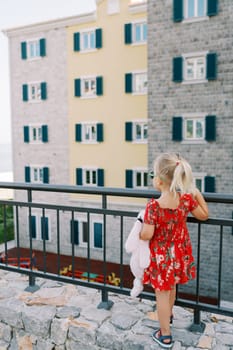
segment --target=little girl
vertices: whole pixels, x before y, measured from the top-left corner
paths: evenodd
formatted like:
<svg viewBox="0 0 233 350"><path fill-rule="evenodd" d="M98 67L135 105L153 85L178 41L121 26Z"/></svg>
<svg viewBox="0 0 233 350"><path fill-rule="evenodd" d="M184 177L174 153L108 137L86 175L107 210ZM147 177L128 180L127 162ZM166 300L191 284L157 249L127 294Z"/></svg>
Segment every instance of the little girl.
<svg viewBox="0 0 233 350"><path fill-rule="evenodd" d="M194 186L191 166L185 159L176 154L164 153L157 158L154 164L153 185L161 194L158 200L152 199L147 203L145 214L143 227L139 237L143 240L150 240L150 266L145 270L143 284L151 284L155 292L157 304L157 309L160 328L155 331L152 336L154 340L163 348L172 348L172 338L170 328L170 323L173 317L172 311L175 300L176 283L186 283L191 279L195 278L195 269L194 260L191 243L186 224L186 220L189 212L199 220L208 220L208 207L201 193Z"/></svg>

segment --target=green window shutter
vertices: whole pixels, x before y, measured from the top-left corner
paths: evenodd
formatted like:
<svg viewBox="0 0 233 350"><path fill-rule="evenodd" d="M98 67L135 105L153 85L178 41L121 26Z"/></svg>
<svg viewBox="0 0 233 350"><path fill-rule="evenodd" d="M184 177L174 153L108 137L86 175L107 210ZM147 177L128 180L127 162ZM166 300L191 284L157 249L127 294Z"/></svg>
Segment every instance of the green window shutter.
<svg viewBox="0 0 233 350"><path fill-rule="evenodd" d="M132 24L130 23L128 23L124 25L124 36L125 44L131 44L132 42Z"/></svg>
<svg viewBox="0 0 233 350"><path fill-rule="evenodd" d="M133 91L133 77L132 73L126 73L125 76L125 93L132 93Z"/></svg>
<svg viewBox="0 0 233 350"><path fill-rule="evenodd" d="M28 85L27 84L23 84L22 89L22 97L23 101L28 101Z"/></svg>
<svg viewBox="0 0 233 350"><path fill-rule="evenodd" d="M208 16L212 16L217 15L218 11L218 0L208 0L207 7L207 14Z"/></svg>
<svg viewBox="0 0 233 350"><path fill-rule="evenodd" d="M98 181L97 185L103 187L104 185L104 170L102 169L98 169L97 172L97 181Z"/></svg>
<svg viewBox="0 0 233 350"><path fill-rule="evenodd" d="M173 58L173 81L176 82L182 82L183 78L183 58L181 57L177 57Z"/></svg>
<svg viewBox="0 0 233 350"><path fill-rule="evenodd" d="M81 97L81 79L75 79L74 82L74 93L75 97Z"/></svg>
<svg viewBox="0 0 233 350"><path fill-rule="evenodd" d="M182 141L183 137L183 118L181 117L173 117L172 130L172 140L175 141Z"/></svg>
<svg viewBox="0 0 233 350"><path fill-rule="evenodd" d="M103 95L103 77L99 76L97 77L96 78L96 92L97 96Z"/></svg>
<svg viewBox="0 0 233 350"><path fill-rule="evenodd" d="M133 188L133 171L128 169L126 171L126 188Z"/></svg>
<svg viewBox="0 0 233 350"><path fill-rule="evenodd" d="M41 217L41 236L42 240L49 240L49 224L48 217Z"/></svg>
<svg viewBox="0 0 233 350"><path fill-rule="evenodd" d="M212 115L207 115L205 119L205 137L206 141L216 141L216 116Z"/></svg>
<svg viewBox="0 0 233 350"><path fill-rule="evenodd" d="M43 183L44 183L48 184L49 182L49 168L48 167L44 167L43 170Z"/></svg>
<svg viewBox="0 0 233 350"><path fill-rule="evenodd" d="M217 57L216 53L209 53L208 55L207 53L206 62L207 68L206 72L207 72L206 76L208 80L216 80L217 76Z"/></svg>
<svg viewBox="0 0 233 350"><path fill-rule="evenodd" d="M83 181L82 176L83 178L82 174L83 172L82 173L82 168L77 168L76 171L76 185L83 185Z"/></svg>
<svg viewBox="0 0 233 350"><path fill-rule="evenodd" d="M125 141L132 141L133 139L133 123L131 122L126 122L125 125Z"/></svg>
<svg viewBox="0 0 233 350"><path fill-rule="evenodd" d="M46 100L47 98L47 86L46 82L42 82L41 85L41 98L42 100Z"/></svg>
<svg viewBox="0 0 233 350"><path fill-rule="evenodd" d="M82 125L80 124L76 124L75 127L75 141L77 142L81 142L82 140Z"/></svg>
<svg viewBox="0 0 233 350"><path fill-rule="evenodd" d="M174 22L181 22L183 19L183 0L173 0L173 18Z"/></svg>
<svg viewBox="0 0 233 350"><path fill-rule="evenodd" d="M215 192L215 177L211 176L206 176L205 179L205 183L204 181L205 187L205 192L213 192L211 193Z"/></svg>
<svg viewBox="0 0 233 350"><path fill-rule="evenodd" d="M42 39L41 38L39 42L40 44L40 56L42 57L46 56L46 40L47 39L43 38Z"/></svg>
<svg viewBox="0 0 233 350"><path fill-rule="evenodd" d="M99 28L98 29L97 28L95 32L96 36L96 48L98 49L102 48L102 30L103 29Z"/></svg>
<svg viewBox="0 0 233 350"><path fill-rule="evenodd" d="M30 181L30 168L31 167L27 166L25 168L25 182L30 183L31 179Z"/></svg>
<svg viewBox="0 0 233 350"><path fill-rule="evenodd" d="M27 43L25 42L21 42L21 58L25 60L26 58L27 60Z"/></svg>
<svg viewBox="0 0 233 350"><path fill-rule="evenodd" d="M78 32L76 33L74 33L73 38L73 47L74 51L80 51L80 33Z"/></svg>
<svg viewBox="0 0 233 350"><path fill-rule="evenodd" d="M97 141L99 142L103 142L103 123L97 123Z"/></svg>
<svg viewBox="0 0 233 350"><path fill-rule="evenodd" d="M94 247L97 248L101 248L103 247L102 238L103 234L102 233L102 225L103 227L102 223L94 223Z"/></svg>
<svg viewBox="0 0 233 350"><path fill-rule="evenodd" d="M42 125L42 142L48 142L48 126L46 125Z"/></svg>
<svg viewBox="0 0 233 350"><path fill-rule="evenodd" d="M79 221L75 220L71 220L70 223L70 230L71 244L79 245Z"/></svg>
<svg viewBox="0 0 233 350"><path fill-rule="evenodd" d="M29 143L30 139L29 132L29 127L28 126L24 126L24 141L25 143Z"/></svg>
<svg viewBox="0 0 233 350"><path fill-rule="evenodd" d="M31 232L31 238L35 239L37 235L36 234L36 216L32 215L34 216L29 217L30 222L29 223L30 227L29 232Z"/></svg>

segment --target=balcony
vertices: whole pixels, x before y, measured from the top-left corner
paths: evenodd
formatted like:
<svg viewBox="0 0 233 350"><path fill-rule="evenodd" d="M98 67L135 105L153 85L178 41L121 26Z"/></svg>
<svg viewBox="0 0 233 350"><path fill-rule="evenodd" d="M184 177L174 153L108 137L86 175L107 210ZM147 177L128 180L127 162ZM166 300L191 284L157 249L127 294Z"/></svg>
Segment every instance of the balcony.
<svg viewBox="0 0 233 350"><path fill-rule="evenodd" d="M0 182L0 189L14 190L14 199L8 200L4 199L0 200L4 238L4 248L3 252L5 256L0 265L0 269L19 273L28 276L28 291L35 291L38 287L36 283L36 278L57 281L101 291L98 308L111 309L113 301L109 299L109 293L129 296L133 278L129 268L129 257L124 248L125 241L140 209L143 208L147 199L159 195L152 190L144 191L110 188L96 188L73 186L39 185ZM197 268L197 278L186 286L177 288L176 306L193 309L193 323L190 330L201 332L204 327L201 317L201 311L205 311L223 315L233 317L233 300L232 287L233 273L232 269L233 249L233 222L232 218L233 204L233 195L214 194L207 193L203 194L210 207L210 218L204 222L200 222L192 217L188 217L188 224L194 251ZM74 223L77 215L85 217L87 233L81 244L75 240L75 225L70 223ZM97 248L92 246L91 233L93 217L101 219L102 234L101 245L96 240ZM6 212L9 207L13 208L14 220L15 248L10 250L7 239L9 220ZM32 219L35 211L40 214L41 222L41 234L40 239L36 239ZM154 293L152 289L146 288L140 296L142 300L154 300ZM51 220L50 229L50 239L46 235L47 216ZM37 269L34 269L33 262L34 252L37 260Z"/></svg>

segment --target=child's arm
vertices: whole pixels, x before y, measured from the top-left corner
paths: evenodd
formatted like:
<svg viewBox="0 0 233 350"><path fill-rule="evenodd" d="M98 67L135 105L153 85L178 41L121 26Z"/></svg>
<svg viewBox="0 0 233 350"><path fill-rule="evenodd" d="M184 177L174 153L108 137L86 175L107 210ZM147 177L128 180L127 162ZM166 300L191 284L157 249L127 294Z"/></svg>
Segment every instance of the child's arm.
<svg viewBox="0 0 233 350"><path fill-rule="evenodd" d="M199 220L204 221L208 219L209 213L207 204L203 196L199 190L197 188L194 196L199 205L198 206L197 208L192 211L192 215Z"/></svg>
<svg viewBox="0 0 233 350"><path fill-rule="evenodd" d="M149 240L153 237L154 233L154 227L156 226L147 224L144 223L142 227L142 229L140 233L140 239L145 240Z"/></svg>

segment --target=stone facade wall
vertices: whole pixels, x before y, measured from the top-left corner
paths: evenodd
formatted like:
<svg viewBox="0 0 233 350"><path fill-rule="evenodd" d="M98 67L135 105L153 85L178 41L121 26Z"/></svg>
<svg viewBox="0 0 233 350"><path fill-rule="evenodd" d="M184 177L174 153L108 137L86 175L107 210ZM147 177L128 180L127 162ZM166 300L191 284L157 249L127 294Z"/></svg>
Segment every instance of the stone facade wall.
<svg viewBox="0 0 233 350"><path fill-rule="evenodd" d="M171 151L181 154L190 162L195 173L202 173L215 177L215 191L219 193L233 193L233 138L232 134L233 124L233 45L232 28L233 2L226 0L218 1L218 14L200 21L184 22L173 22L173 0L148 0L148 75L149 79L148 124L149 136L148 140L149 154L148 162L149 168L153 168L154 158L162 152ZM173 58L184 54L205 51L217 53L217 79L203 83L193 84L186 84L173 82ZM183 142L172 141L172 116L180 116L193 113L202 113L216 116L216 141L208 142ZM201 264L200 287L201 294L217 295L218 286L217 282L219 258L220 228L217 229L209 224L203 231L201 237L201 251L200 258ZM223 250L221 278L222 288L222 297L229 299L232 288L233 273L231 268L233 241L232 230L228 228L223 228ZM220 217L232 219L233 206L210 204L210 218ZM197 251L197 235L191 232L195 255ZM195 287L195 281L192 286L183 288L189 290Z"/></svg>

